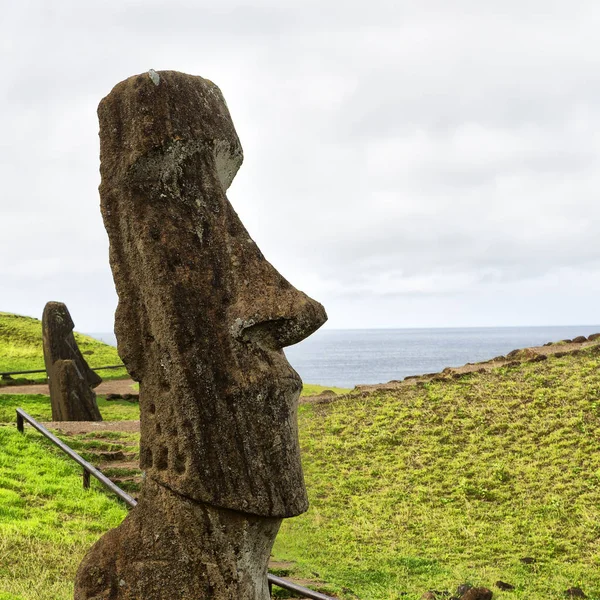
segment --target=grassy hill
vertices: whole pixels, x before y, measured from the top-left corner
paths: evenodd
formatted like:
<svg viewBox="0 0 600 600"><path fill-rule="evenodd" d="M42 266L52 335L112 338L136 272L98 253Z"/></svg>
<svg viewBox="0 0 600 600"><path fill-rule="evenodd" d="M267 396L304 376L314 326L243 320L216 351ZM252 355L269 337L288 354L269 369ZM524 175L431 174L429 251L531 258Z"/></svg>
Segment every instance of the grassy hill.
<svg viewBox="0 0 600 600"><path fill-rule="evenodd" d="M564 599L567 588L581 587L589 599L600 596L600 345L534 362L513 363L509 366L428 381L418 380L395 391L363 393L300 406L299 423L304 466L311 507L305 515L285 521L273 551L277 560L290 562L287 571L298 576L326 581L330 590L347 600L417 600L427 589L455 592L457 585L467 582L494 590L494 598L522 600ZM79 489L78 469L53 452L41 452L46 443L34 431L21 438L10 424L0 428L0 516L0 600L68 600L77 563L92 540L121 518L125 511L114 499L106 499L121 511L105 518ZM49 407L36 396L0 396L0 421L12 421L16 403L44 418ZM136 418L136 405L101 402L100 408L109 419ZM135 451L136 437L115 434L107 443L111 447ZM87 453L99 441L71 436L65 440ZM72 480L63 486L57 483L56 469L72 469ZM502 591L494 586L499 579L515 586L514 591ZM66 495L72 485L74 497Z"/></svg>
<svg viewBox="0 0 600 600"><path fill-rule="evenodd" d="M41 321L35 318L0 312L0 372L45 369L42 348L42 336ZM75 332L75 338L90 367L104 366L121 364L116 348L82 334ZM126 370L101 371L101 376L105 379L121 378L126 375ZM45 376L41 374L17 376L24 379L39 381L45 381Z"/></svg>

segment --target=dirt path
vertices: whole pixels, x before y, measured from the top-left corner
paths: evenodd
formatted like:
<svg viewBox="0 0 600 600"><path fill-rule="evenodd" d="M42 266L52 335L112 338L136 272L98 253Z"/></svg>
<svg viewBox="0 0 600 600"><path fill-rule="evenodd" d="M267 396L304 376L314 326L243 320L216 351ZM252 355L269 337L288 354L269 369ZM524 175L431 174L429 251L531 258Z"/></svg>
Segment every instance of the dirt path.
<svg viewBox="0 0 600 600"><path fill-rule="evenodd" d="M80 421L82 422L72 421L48 422L42 423L46 428L69 435L84 434L94 432L131 432L135 433L140 431L140 424L139 420L125 420L121 421L104 421L100 422L88 421Z"/></svg>
<svg viewBox="0 0 600 600"><path fill-rule="evenodd" d="M118 395L137 393L135 389L135 382L130 379L125 379L121 380L104 381L95 389L96 395L120 394ZM49 395L49 389L47 384L34 384L32 385L8 386L0 386L0 394L25 394L34 395L38 394L45 395ZM317 396L302 396L299 400L300 404L306 403L321 402L328 398L336 395L333 393L327 393L325 392Z"/></svg>
<svg viewBox="0 0 600 600"><path fill-rule="evenodd" d="M114 380L104 381L95 389L96 395L119 394L127 394L136 393L134 386L135 382L130 379L124 379L122 380ZM49 389L47 384L35 384L31 385L9 386L0 386L0 394L36 394L49 395Z"/></svg>

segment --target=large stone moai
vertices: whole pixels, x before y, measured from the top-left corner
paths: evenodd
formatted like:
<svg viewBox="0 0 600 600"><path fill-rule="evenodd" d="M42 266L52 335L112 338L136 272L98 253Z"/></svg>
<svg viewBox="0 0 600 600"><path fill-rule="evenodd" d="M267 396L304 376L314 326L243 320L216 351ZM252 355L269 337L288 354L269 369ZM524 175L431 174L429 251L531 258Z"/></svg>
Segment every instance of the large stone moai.
<svg viewBox="0 0 600 600"><path fill-rule="evenodd" d="M42 320L43 351L50 392L53 421L102 421L97 404L94 389L103 381L98 374L91 370L80 351L73 334L74 324L65 304L58 302L48 302L44 308Z"/></svg>
<svg viewBox="0 0 600 600"><path fill-rule="evenodd" d="M119 352L131 376L140 383L141 434L140 463L146 475L138 503L121 525L101 538L82 561L76 578L75 599L148 600L266 600L269 596L266 576L269 555L282 518L295 516L308 509L297 434L297 404L302 382L285 358L282 348L298 342L320 327L327 318L323 307L289 284L262 255L228 201L226 192L242 162L242 149L220 89L208 80L171 71L150 72L119 83L99 105L102 180L100 188L102 211L110 242L110 259L119 299L115 326Z"/></svg>

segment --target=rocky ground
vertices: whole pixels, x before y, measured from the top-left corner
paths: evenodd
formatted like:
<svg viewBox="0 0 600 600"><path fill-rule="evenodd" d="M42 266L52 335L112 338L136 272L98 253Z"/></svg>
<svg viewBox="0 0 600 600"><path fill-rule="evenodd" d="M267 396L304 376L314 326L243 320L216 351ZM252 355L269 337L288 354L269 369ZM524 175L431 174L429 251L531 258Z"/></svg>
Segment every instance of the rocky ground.
<svg viewBox="0 0 600 600"><path fill-rule="evenodd" d="M600 332L587 337L581 336L571 340L564 340L557 342L550 342L542 346L532 347L521 349L516 349L510 352L505 356L499 356L489 360L477 363L469 363L460 367L448 367L437 373L431 373L418 376L409 376L402 380L393 380L386 383L370 385L358 385L355 389L360 392L370 392L378 390L394 390L408 384L413 385L417 382L440 381L454 377L459 377L464 374L475 372L483 372L505 366L514 366L520 363L543 361L550 355L559 356L577 352L584 348L600 344Z"/></svg>

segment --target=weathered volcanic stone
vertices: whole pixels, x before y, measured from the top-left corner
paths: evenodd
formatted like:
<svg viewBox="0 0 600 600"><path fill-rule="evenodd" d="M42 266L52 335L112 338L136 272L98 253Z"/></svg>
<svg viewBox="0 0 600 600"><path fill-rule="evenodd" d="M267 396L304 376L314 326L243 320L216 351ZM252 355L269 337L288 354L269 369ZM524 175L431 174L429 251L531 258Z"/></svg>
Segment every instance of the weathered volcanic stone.
<svg viewBox="0 0 600 600"><path fill-rule="evenodd" d="M96 401L96 395L93 390L103 380L89 366L81 354L73 334L74 324L65 304L58 302L48 302L43 310L42 325L43 349L46 370L49 382L52 413L53 421L102 421Z"/></svg>
<svg viewBox="0 0 600 600"><path fill-rule="evenodd" d="M281 519L299 514L307 509L297 433L297 403L302 381L286 360L282 349L307 337L327 320L323 307L288 283L261 254L227 199L226 192L242 162L242 150L221 91L209 80L170 71L134 76L117 85L99 105L102 182L100 188L102 212L110 243L110 259L119 299L115 327L120 354L131 376L140 383L141 440L140 463L147 476L138 505L119 528L102 538L79 566L75 599L267 599L267 558Z"/></svg>
<svg viewBox="0 0 600 600"><path fill-rule="evenodd" d="M237 512L220 509L184 498L148 478L144 485L144 492L138 505L128 515L121 526L108 532L89 552L78 572L75 598L134 600L169 599L184 600L227 598L233 600L268 599L267 568L272 545L282 519L251 516Z"/></svg>

